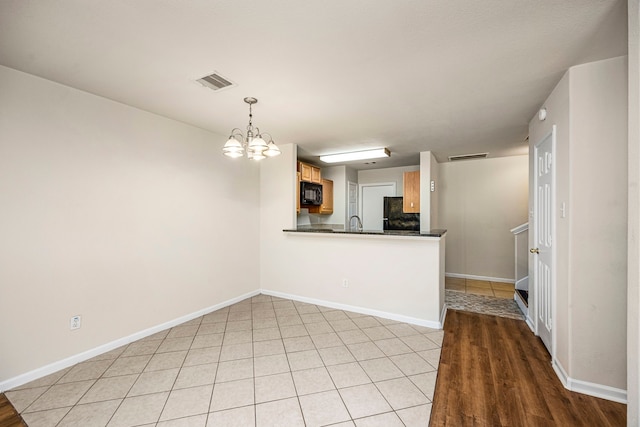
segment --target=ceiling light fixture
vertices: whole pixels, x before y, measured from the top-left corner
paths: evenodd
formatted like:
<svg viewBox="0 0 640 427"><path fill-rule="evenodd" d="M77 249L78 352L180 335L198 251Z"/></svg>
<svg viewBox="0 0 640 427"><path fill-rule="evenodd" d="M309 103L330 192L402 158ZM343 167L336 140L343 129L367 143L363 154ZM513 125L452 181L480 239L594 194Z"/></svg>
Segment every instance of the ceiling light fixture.
<svg viewBox="0 0 640 427"><path fill-rule="evenodd" d="M350 161L359 160L363 160L387 157L390 157L390 151L386 148L379 148L375 149L353 152L342 153L327 155L320 156L320 160L326 163L333 163Z"/></svg>
<svg viewBox="0 0 640 427"><path fill-rule="evenodd" d="M270 134L260 132L259 128L255 127L255 132L252 123L252 105L258 102L257 98L247 97L243 99L245 103L249 104L249 123L247 127L246 139L239 128L234 128L228 140L223 147L223 155L234 158L241 157L246 153L247 157L252 160L260 160L269 157L273 157L282 153L274 142ZM263 136L267 136L270 142L266 142Z"/></svg>

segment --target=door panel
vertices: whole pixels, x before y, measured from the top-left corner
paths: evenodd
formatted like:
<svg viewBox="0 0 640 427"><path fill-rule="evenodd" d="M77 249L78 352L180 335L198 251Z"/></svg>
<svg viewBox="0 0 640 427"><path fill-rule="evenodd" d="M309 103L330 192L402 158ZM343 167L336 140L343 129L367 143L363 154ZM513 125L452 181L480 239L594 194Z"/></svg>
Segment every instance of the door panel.
<svg viewBox="0 0 640 427"><path fill-rule="evenodd" d="M536 310L535 311L537 333L552 355L553 308L554 300L553 270L553 235L554 231L553 202L554 169L553 148L555 136L555 125L552 133L534 147L535 162L534 185L535 189L534 202L534 219L535 235L533 252L535 267L534 274Z"/></svg>
<svg viewBox="0 0 640 427"><path fill-rule="evenodd" d="M354 215L358 215L357 207L358 197L357 184L353 182L349 181L348 184L348 209L347 220Z"/></svg>

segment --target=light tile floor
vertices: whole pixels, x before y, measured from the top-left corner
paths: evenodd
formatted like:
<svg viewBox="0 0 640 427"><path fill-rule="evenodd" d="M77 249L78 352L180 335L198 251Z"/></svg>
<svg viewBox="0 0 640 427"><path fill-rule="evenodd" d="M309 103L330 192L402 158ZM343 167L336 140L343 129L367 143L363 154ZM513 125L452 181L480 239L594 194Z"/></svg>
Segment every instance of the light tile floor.
<svg viewBox="0 0 640 427"><path fill-rule="evenodd" d="M508 299L513 299L515 286L509 283L496 282L468 279L463 278L445 277L445 288L448 290L470 294L487 296L491 296Z"/></svg>
<svg viewBox="0 0 640 427"><path fill-rule="evenodd" d="M441 331L264 295L254 297L130 344L7 392L7 396L30 427L57 426L159 427L286 426L428 426L443 336Z"/></svg>

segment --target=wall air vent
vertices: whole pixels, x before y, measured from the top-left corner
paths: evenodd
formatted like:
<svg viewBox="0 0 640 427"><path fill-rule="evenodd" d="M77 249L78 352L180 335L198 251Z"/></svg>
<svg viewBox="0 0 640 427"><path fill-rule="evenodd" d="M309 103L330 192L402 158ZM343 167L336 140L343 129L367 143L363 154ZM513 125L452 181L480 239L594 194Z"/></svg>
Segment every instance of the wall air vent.
<svg viewBox="0 0 640 427"><path fill-rule="evenodd" d="M211 74L203 77L197 80L197 82L215 91L235 85L235 84L220 75L216 72Z"/></svg>
<svg viewBox="0 0 640 427"><path fill-rule="evenodd" d="M477 153L475 154L462 155L450 156L448 157L449 161L454 161L467 160L478 159L487 158L488 154L489 153Z"/></svg>

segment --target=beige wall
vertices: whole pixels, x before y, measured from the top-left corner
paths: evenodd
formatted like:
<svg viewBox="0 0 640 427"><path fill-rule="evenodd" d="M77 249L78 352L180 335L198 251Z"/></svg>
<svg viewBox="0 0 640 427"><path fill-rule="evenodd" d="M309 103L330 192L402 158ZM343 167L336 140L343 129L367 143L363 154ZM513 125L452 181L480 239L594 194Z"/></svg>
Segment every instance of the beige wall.
<svg viewBox="0 0 640 427"><path fill-rule="evenodd" d="M627 200L627 57L574 67L570 70L571 148L570 158L571 178L570 220L571 224L571 282L575 289L571 296L572 317L573 333L572 362L571 375L581 379L626 390L626 342ZM602 352L602 346L610 350Z"/></svg>
<svg viewBox="0 0 640 427"><path fill-rule="evenodd" d="M556 275L555 361L566 374L568 386L575 390L621 398L626 388L626 315L627 151L627 67L626 56L573 67L567 73L544 104L548 115L544 122L534 118L530 124L530 149L549 133L553 125L557 125L556 152L556 211L554 215L556 226L555 248L557 256L555 267ZM566 208L565 218L560 212L563 202Z"/></svg>
<svg viewBox="0 0 640 427"><path fill-rule="evenodd" d="M440 190L439 169L439 164L434 155L430 152L430 177L427 188L430 201L430 229L435 229L439 228L439 219L438 215L439 209ZM430 183L434 181L434 191L431 191Z"/></svg>
<svg viewBox="0 0 640 427"><path fill-rule="evenodd" d="M438 227L447 229L446 273L493 278L514 281L514 238L510 230L527 221L528 173L528 156L507 157L442 163L439 165L439 182L436 186L440 193L439 202Z"/></svg>
<svg viewBox="0 0 640 427"><path fill-rule="evenodd" d="M438 201L440 196L439 187L438 164L435 157L430 151L420 152L420 227L422 232L426 232L438 228ZM431 184L432 180L435 184L435 191L431 192Z"/></svg>
<svg viewBox="0 0 640 427"><path fill-rule="evenodd" d="M628 0L628 49L629 55L628 82L629 86L628 91L629 118L628 131L629 162L628 227L628 268L627 291L628 298L627 305L628 309L627 316L627 383L628 403L627 426L636 426L640 421L639 365L640 361L640 320L638 314L640 307L640 294L639 290L640 272L640 124L640 9L638 0Z"/></svg>
<svg viewBox="0 0 640 427"><path fill-rule="evenodd" d="M333 214L329 215L323 215L322 222L326 224L331 224L342 225L346 224L346 197L347 191L346 170L346 166L335 166L331 167L322 167L322 177L328 179L332 180L334 185L333 190Z"/></svg>
<svg viewBox="0 0 640 427"><path fill-rule="evenodd" d="M241 159L234 162L220 154L225 137L4 67L0 69L0 242L0 382L169 321L215 305L259 288L259 264L246 261L259 258L259 172L257 166ZM71 316L82 315L82 329L69 331Z"/></svg>
<svg viewBox="0 0 640 427"><path fill-rule="evenodd" d="M420 165L415 165L417 166L397 167L380 169L362 170L358 171L358 184L385 183L396 182L396 196L403 196L403 176L404 172L416 171L420 170Z"/></svg>

